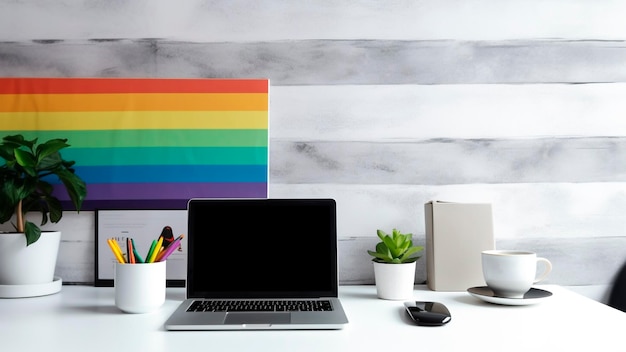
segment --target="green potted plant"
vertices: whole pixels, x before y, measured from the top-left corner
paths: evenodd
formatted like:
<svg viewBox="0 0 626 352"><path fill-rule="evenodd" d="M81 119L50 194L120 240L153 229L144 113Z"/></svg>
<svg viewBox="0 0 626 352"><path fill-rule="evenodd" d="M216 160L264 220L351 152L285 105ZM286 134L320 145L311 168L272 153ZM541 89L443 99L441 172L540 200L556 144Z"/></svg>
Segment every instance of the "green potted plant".
<svg viewBox="0 0 626 352"><path fill-rule="evenodd" d="M422 246L413 246L412 233L405 234L394 228L391 234L387 234L385 231L378 229L377 234L381 241L376 244L375 251L367 250L368 254L372 256L372 260L374 264L374 273L378 297L383 299L398 300L409 299L412 295L415 278L416 261L420 258L419 253L423 250Z"/></svg>
<svg viewBox="0 0 626 352"><path fill-rule="evenodd" d="M22 265L27 265L12 256L34 251L36 256L42 256L41 249L39 244L44 237L40 227L49 222L56 223L61 220L63 212L60 200L53 194L54 186L49 182L54 175L62 182L76 211L80 211L82 204L87 192L86 184L73 170L74 161L67 161L62 158L60 150L69 146L66 139L53 139L38 144L38 139L26 140L22 134L3 137L0 146L0 156L4 161L4 165L0 166L0 223L12 222L15 233L0 233L0 284L13 284L2 277L1 270L9 265L17 284L39 284L42 279L30 281L26 278L27 273L21 272ZM39 226L28 220L26 214L30 212L40 212L42 218ZM56 255L60 234L59 232L53 263L41 264L52 267L52 276L56 263ZM10 235L19 239L21 243L15 243L16 239L9 239Z"/></svg>

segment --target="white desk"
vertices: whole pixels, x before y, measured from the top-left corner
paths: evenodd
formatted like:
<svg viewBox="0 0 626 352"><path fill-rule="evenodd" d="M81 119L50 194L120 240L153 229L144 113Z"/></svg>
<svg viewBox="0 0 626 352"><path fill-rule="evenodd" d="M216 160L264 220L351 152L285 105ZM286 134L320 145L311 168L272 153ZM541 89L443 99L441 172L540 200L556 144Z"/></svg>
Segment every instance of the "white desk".
<svg viewBox="0 0 626 352"><path fill-rule="evenodd" d="M403 302L376 299L374 286L344 286L340 288L340 295L350 321L344 330L328 331L238 331L212 332L164 331L163 323L184 297L184 289L170 287L165 305L158 312L135 315L122 313L114 305L114 288L98 288L86 286L64 286L60 293L42 297L22 299L0 299L0 350L9 352L52 351L122 351L126 352L195 351L408 351L626 351L626 313L614 309L558 286L539 286L555 294L547 300L533 306L501 306L483 302L464 292L449 293L431 291L418 285L413 295L416 300L430 300L443 302L451 311L452 321L444 327L419 327L411 324L403 310Z"/></svg>

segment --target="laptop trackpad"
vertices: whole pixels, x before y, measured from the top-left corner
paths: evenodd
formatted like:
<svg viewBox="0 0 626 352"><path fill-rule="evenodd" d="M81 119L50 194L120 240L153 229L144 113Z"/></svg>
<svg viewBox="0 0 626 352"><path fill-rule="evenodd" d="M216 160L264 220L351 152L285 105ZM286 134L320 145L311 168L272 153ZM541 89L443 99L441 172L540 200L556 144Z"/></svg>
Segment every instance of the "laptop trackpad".
<svg viewBox="0 0 626 352"><path fill-rule="evenodd" d="M234 324L238 325L249 324L283 324L290 323L290 313L254 313L232 312L226 314L225 324Z"/></svg>

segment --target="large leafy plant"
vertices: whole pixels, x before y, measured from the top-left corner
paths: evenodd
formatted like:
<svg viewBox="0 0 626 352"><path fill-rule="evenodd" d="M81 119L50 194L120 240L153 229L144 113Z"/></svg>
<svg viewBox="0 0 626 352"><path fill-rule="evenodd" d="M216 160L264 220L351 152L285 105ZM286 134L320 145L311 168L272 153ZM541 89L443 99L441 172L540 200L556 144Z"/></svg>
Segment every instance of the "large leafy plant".
<svg viewBox="0 0 626 352"><path fill-rule="evenodd" d="M53 195L53 185L47 181L55 174L62 182L75 208L79 212L87 192L85 182L77 175L72 167L76 162L63 160L59 151L69 146L66 139L54 139L38 144L38 139L27 140L21 135L11 135L3 138L0 144L0 156L6 163L0 167L0 224L10 221L15 214L15 221L12 223L16 231L25 234L27 246L36 242L41 234L41 229L35 224L25 219L26 212L37 211L42 215L41 227L49 221L56 224L62 217L63 208L59 199Z"/></svg>
<svg viewBox="0 0 626 352"><path fill-rule="evenodd" d="M377 234L381 241L376 246L376 251L367 250L367 252L375 258L371 259L376 262L395 264L408 263L414 262L420 258L419 252L423 250L423 246L414 246L412 240L412 233L403 234L398 229L393 229L392 234L388 234L382 230L377 230Z"/></svg>

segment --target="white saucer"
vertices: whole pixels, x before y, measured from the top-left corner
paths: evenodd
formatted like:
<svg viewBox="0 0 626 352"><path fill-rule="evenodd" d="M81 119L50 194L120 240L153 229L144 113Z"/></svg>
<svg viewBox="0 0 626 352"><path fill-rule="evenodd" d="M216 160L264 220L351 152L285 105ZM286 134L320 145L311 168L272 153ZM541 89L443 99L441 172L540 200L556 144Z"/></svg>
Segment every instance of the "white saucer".
<svg viewBox="0 0 626 352"><path fill-rule="evenodd" d="M41 284L19 285L0 285L0 298L17 298L32 297L43 296L52 294L56 293L60 291L62 287L62 279L59 277L54 277L53 281L49 283Z"/></svg>
<svg viewBox="0 0 626 352"><path fill-rule="evenodd" d="M526 293L525 293L523 298L505 298L496 296L490 288L486 286L481 286L479 287L473 287L468 289L467 292L471 295L484 301L491 303L503 305L529 305L538 303L552 296L551 292L536 288L532 288Z"/></svg>

